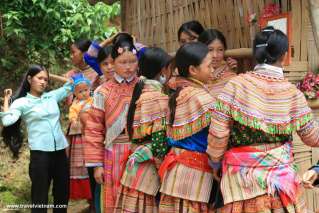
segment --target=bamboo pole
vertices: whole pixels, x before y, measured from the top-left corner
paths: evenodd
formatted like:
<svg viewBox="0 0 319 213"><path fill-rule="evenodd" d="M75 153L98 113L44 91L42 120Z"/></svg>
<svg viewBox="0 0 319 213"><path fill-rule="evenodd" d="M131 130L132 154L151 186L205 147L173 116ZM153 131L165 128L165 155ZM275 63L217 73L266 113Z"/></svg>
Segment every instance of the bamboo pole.
<svg viewBox="0 0 319 213"><path fill-rule="evenodd" d="M65 83L69 81L69 79L58 75L52 74L50 72L50 80L52 80L58 82Z"/></svg>
<svg viewBox="0 0 319 213"><path fill-rule="evenodd" d="M251 58L253 54L252 48L240 48L236 49L230 49L225 51L225 57L242 58Z"/></svg>
<svg viewBox="0 0 319 213"><path fill-rule="evenodd" d="M253 56L253 52L252 48L240 48L236 49L232 49L226 50L224 55L225 57L242 58L251 58ZM175 56L175 52L173 52L169 54L172 56Z"/></svg>

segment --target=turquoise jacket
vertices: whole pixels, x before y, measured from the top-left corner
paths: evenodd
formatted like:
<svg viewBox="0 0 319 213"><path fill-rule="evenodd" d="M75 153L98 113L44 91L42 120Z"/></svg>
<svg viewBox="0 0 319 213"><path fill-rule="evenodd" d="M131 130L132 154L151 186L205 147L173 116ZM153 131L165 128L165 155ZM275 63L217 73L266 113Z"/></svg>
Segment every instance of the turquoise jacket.
<svg viewBox="0 0 319 213"><path fill-rule="evenodd" d="M9 126L15 123L20 117L25 122L27 129L29 146L31 150L48 151L54 151L66 148L68 144L61 127L60 120L60 112L58 102L67 97L72 89L72 83L67 83L62 87L47 93L43 93L41 97L35 97L28 93L26 96L15 100L10 106L8 112L0 112L0 116L3 126Z"/></svg>

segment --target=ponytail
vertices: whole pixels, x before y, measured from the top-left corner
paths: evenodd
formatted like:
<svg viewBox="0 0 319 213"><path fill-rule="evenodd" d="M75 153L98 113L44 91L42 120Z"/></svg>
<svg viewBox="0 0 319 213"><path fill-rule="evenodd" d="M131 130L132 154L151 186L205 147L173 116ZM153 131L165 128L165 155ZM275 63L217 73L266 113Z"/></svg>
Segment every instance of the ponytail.
<svg viewBox="0 0 319 213"><path fill-rule="evenodd" d="M136 102L140 97L145 84L143 80L141 80L135 85L132 97L128 111L127 120L127 129L130 140L132 140L133 134L133 126L134 118L136 107Z"/></svg>
<svg viewBox="0 0 319 213"><path fill-rule="evenodd" d="M20 148L22 147L23 139L23 135L21 130L20 129L21 119L18 120L18 121L11 125L6 127L3 127L2 134L3 140L6 146L8 146L12 153L14 158L18 158Z"/></svg>
<svg viewBox="0 0 319 213"><path fill-rule="evenodd" d="M171 126L173 125L175 118L176 108L177 102L176 100L179 95L179 94L182 89L181 87L178 87L175 92L174 92L170 95L169 102L169 107L170 113L169 122Z"/></svg>

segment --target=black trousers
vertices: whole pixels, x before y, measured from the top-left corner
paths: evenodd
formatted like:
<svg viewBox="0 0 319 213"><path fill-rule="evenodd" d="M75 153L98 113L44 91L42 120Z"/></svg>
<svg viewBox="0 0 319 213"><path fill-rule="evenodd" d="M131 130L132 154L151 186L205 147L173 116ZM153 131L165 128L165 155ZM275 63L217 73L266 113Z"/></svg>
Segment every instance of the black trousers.
<svg viewBox="0 0 319 213"><path fill-rule="evenodd" d="M96 182L94 176L94 168L92 167L88 167L87 169L88 171L90 183L91 192L93 204L94 204L95 200L95 196Z"/></svg>
<svg viewBox="0 0 319 213"><path fill-rule="evenodd" d="M37 213L47 212L47 208L41 208L44 205L48 205L48 194L51 181L53 181L53 185L52 192L54 200L54 204L53 213L67 213L67 208L69 196L69 165L67 157L64 149L57 151L52 152L36 151L31 151L30 156L29 175L32 183L31 194L32 204L40 206L40 208L35 208L32 209L32 212ZM61 208L63 204L65 208Z"/></svg>

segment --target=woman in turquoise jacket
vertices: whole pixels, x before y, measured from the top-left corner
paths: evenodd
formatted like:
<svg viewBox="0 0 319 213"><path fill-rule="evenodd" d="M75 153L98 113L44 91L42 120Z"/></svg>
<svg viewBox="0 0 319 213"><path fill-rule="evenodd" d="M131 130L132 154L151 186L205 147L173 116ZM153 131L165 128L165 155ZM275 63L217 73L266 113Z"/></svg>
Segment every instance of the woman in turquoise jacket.
<svg viewBox="0 0 319 213"><path fill-rule="evenodd" d="M4 127L2 134L5 142L17 158L23 139L20 130L20 121L23 120L26 126L30 151L30 157L29 174L32 185L31 190L32 212L46 212L48 200L48 192L51 181L53 181L53 188L52 188L54 200L53 212L66 212L68 201L68 178L69 174L68 167L68 162L65 150L69 145L62 131L60 123L60 112L58 103L66 97L72 89L72 83L68 82L63 87L49 92L45 92L49 79L49 74L47 70L37 65L33 65L28 70L17 93L13 99L13 101L9 107L12 93L10 89L5 90L3 112L0 112L0 118L1 122Z"/></svg>

